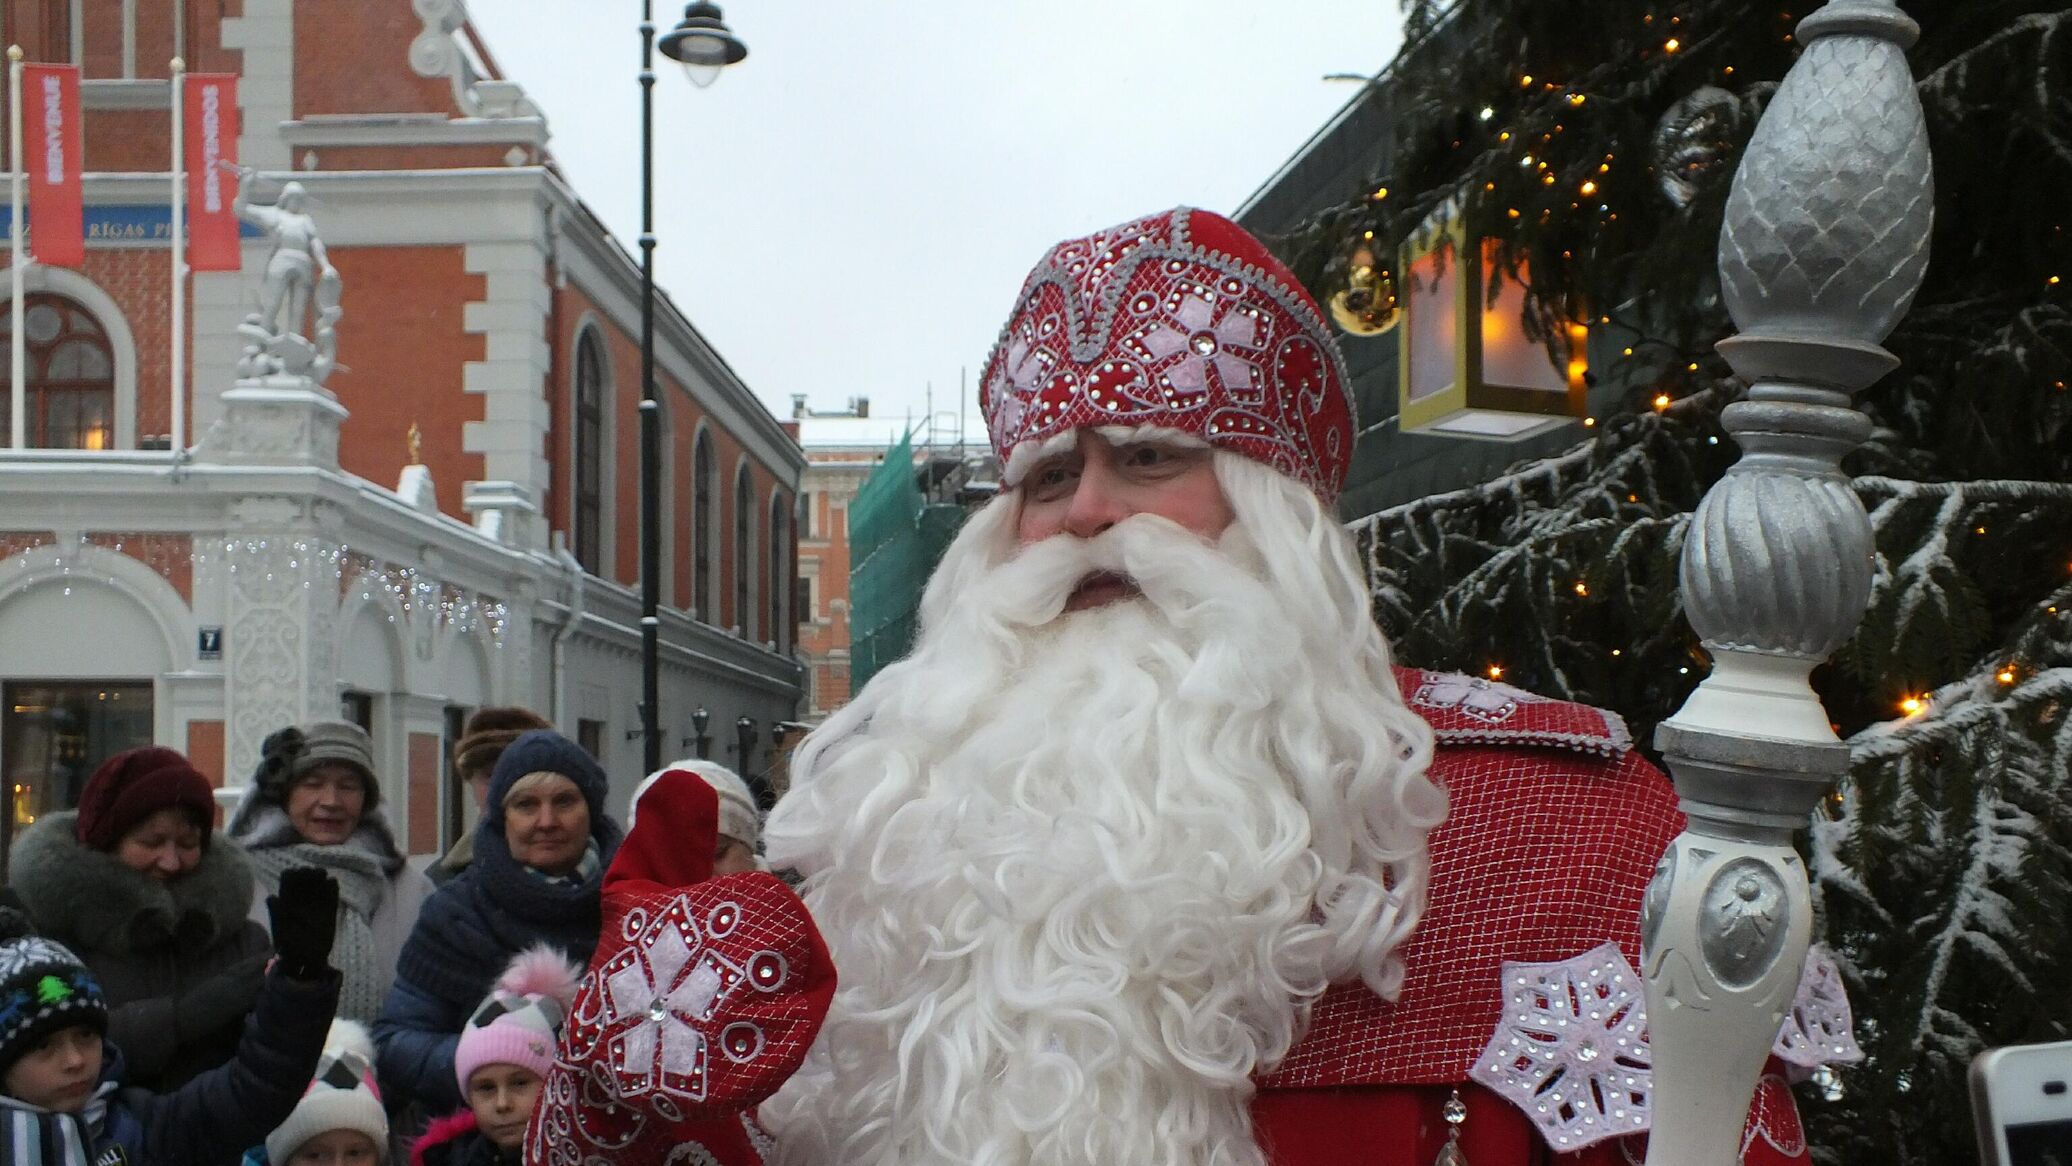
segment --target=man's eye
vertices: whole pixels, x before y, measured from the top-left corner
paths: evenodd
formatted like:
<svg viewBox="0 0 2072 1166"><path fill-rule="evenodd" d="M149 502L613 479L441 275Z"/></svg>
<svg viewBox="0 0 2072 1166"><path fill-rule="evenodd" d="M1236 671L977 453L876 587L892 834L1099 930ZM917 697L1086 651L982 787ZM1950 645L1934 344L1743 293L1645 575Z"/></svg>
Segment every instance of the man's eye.
<svg viewBox="0 0 2072 1166"><path fill-rule="evenodd" d="M1053 498L1060 495L1069 488L1074 476L1073 471L1067 466L1053 466L1036 470L1031 477L1030 488L1040 497Z"/></svg>

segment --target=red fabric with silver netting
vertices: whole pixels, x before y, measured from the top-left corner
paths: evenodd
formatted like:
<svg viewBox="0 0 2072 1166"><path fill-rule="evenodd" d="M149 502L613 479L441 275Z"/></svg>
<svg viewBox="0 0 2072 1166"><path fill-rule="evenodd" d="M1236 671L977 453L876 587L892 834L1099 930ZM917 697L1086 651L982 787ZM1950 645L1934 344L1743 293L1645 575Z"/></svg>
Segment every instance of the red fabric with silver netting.
<svg viewBox="0 0 2072 1166"><path fill-rule="evenodd" d="M1374 1166L1429 1166L1449 1135L1442 1108L1457 1087L1467 1107L1460 1146L1473 1166L1611 1166L1641 1160L1645 1137L1621 1138L1558 1156L1543 1142L1523 1112L1470 1080L1469 1072L1505 1012L1500 977L1503 963L1564 961L1610 940L1637 962L1639 905L1657 861L1684 823L1667 778L1631 749L1630 735L1616 715L1464 676L1397 669L1406 701L1433 726L1437 739L1432 774L1449 793L1449 819L1430 836L1433 870L1426 914L1404 951L1407 979L1397 1002L1387 1004L1357 983L1332 989L1318 1005L1305 1038L1263 1085L1253 1107L1257 1134L1273 1166L1323 1166L1356 1149ZM1807 1158L1795 1104L1773 1061L1754 1099L1743 1149L1744 1166L1778 1166Z"/></svg>

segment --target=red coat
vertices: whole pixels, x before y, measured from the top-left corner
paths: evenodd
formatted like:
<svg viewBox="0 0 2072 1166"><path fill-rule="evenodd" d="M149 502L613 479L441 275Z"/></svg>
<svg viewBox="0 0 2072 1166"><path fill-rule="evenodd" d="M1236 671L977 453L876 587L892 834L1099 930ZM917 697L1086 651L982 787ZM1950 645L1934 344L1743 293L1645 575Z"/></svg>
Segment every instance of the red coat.
<svg viewBox="0 0 2072 1166"><path fill-rule="evenodd" d="M1404 951L1407 975L1398 1001L1386 1004L1358 983L1335 988L1318 1004L1308 1035L1263 1085L1253 1107L1256 1130L1273 1166L1338 1166L1355 1147L1364 1166L1430 1166L1448 1137L1441 1107L1457 1087L1467 1108L1460 1147L1471 1166L1609 1166L1642 1157L1638 1139L1605 1140L1574 1154L1555 1155L1521 1109L1470 1080L1469 1070L1490 1040L1504 1008L1499 979L1503 962L1561 962L1610 940L1637 965L1639 907L1656 862L1683 824L1675 792L1663 775L1634 751L1625 727L1615 715L1575 704L1543 700L1472 678L1398 669L1404 696L1438 736L1431 774L1450 794L1449 818L1430 837L1433 867L1427 912ZM1744 1147L1746 1166L1773 1166L1806 1158L1795 1106L1781 1076L1772 1075L1759 1093Z"/></svg>

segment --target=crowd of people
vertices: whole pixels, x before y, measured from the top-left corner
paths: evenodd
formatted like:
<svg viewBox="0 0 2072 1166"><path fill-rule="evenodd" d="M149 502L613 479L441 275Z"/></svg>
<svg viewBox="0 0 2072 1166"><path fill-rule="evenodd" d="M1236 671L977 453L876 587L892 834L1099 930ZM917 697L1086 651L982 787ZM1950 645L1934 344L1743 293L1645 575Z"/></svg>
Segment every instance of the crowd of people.
<svg viewBox="0 0 2072 1166"><path fill-rule="evenodd" d="M78 810L46 815L22 834L9 857L0 944L0 1161L28 1166L388 1166L493 1166L516 1163L567 1021L607 925L607 889L629 880L672 893L713 880L713 905L752 896L785 908L797 899L756 865L760 817L745 781L710 761L681 761L640 783L645 863L616 865L624 835L605 805L609 781L595 759L528 709L484 708L470 717L453 759L481 811L476 828L426 872L408 862L382 809L380 779L369 734L354 724L327 720L283 728L264 739L259 764L224 828L217 829L214 784L178 751L153 745L109 757L85 782ZM724 937L708 937L700 953L719 959ZM717 1022L740 1023L723 1002L711 1008Z"/></svg>
<svg viewBox="0 0 2072 1166"><path fill-rule="evenodd" d="M926 588L917 644L804 741L766 831L742 779L708 762L681 762L639 783L620 830L599 761L524 709L478 711L454 755L482 810L475 830L423 874L398 851L366 733L332 721L276 731L225 830L214 831L210 782L176 751L137 749L99 767L75 812L46 817L19 842L8 875L20 911L0 912L0 1162L39 1166L505 1166L1309 1166L1353 1160L1391 1166L1609 1166L1636 1160L1648 1121L1639 910L1658 857L1682 825L1674 792L1612 714L1468 677L1397 667L1375 622L1353 543L1331 510L1359 430L1329 325L1286 268L1234 222L1181 208L1057 245L1029 277L980 386L1005 489L965 525ZM1763 1076L1741 1148L1744 1166L1804 1161L1808 1151L1783 1077Z"/></svg>

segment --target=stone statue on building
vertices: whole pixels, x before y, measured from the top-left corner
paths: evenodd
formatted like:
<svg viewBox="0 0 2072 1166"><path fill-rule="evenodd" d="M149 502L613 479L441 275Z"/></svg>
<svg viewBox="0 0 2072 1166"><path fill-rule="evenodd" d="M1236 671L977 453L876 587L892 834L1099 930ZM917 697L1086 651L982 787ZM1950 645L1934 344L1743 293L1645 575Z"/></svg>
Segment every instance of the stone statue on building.
<svg viewBox="0 0 2072 1166"><path fill-rule="evenodd" d="M256 172L243 169L233 207L239 217L263 230L273 244L261 285L258 311L247 316L240 329L248 341L238 369L243 376L303 375L322 385L336 364L336 324L342 316L342 279L330 263L314 219L306 209L307 195L300 182L286 182L273 206L255 205L249 199ZM316 310L313 325L309 318L312 302Z"/></svg>

